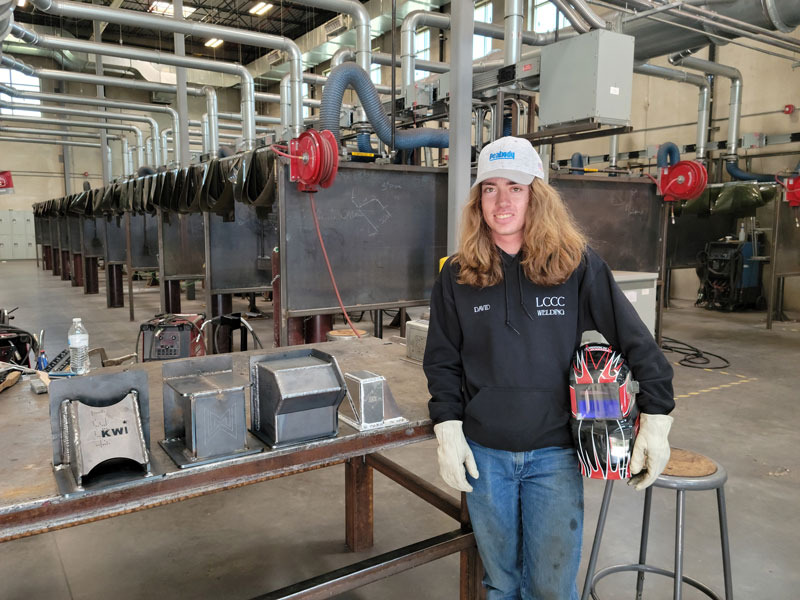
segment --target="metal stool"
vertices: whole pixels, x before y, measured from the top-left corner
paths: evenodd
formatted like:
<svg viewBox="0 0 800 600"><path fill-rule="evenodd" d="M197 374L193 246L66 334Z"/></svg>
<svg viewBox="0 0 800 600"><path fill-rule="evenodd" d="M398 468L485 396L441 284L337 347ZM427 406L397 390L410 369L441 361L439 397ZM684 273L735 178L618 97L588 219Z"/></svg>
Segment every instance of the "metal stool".
<svg viewBox="0 0 800 600"><path fill-rule="evenodd" d="M612 566L595 573L596 564L614 482L610 479L606 483L581 600L588 600L590 593L593 600L599 600L594 588L599 580L614 573L637 570L636 599L641 600L645 573L653 573L674 578L674 600L682 600L682 581L688 584L715 600L721 600L719 596L703 584L683 574L685 491L716 490L720 528L725 594L725 600L733 600L733 595L724 490L727 474L724 468L713 460L694 452L673 448L668 465L653 485L645 490L644 510L638 563ZM677 490L674 572L646 564L646 556L652 494L653 487Z"/></svg>

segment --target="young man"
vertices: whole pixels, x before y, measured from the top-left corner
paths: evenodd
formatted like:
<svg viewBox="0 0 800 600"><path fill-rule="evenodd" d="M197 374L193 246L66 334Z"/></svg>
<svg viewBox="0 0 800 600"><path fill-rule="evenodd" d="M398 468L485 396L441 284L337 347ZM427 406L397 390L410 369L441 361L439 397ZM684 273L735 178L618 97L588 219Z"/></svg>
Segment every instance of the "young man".
<svg viewBox="0 0 800 600"><path fill-rule="evenodd" d="M625 356L641 388L636 400L643 414L631 464L636 490L649 486L663 470L669 457L668 433L672 418L666 415L673 409L672 368L615 281L608 266L587 244L557 192L544 182L542 161L527 140L505 137L485 146L479 156L477 178L465 208L458 252L446 262L431 294L431 317L424 362L431 397L429 408L437 437L440 472L447 485L467 493L469 512L485 571L488 599L577 599L576 578L580 560L583 518L582 480L569 426L568 368L584 331L596 329Z"/></svg>

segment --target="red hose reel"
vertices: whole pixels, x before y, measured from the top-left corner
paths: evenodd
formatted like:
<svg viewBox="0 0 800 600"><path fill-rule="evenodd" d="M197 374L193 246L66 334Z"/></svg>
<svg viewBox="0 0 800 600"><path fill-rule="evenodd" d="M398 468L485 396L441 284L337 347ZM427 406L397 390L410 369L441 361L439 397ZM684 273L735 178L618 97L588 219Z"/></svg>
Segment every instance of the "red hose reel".
<svg viewBox="0 0 800 600"><path fill-rule="evenodd" d="M334 182L338 169L339 158L338 147L335 137L329 130L318 131L310 129L301 133L299 137L289 141L290 159L290 180L298 183L298 189L303 192L318 192L317 185L327 189Z"/></svg>
<svg viewBox="0 0 800 600"><path fill-rule="evenodd" d="M790 207L795 208L800 207L800 176L786 178L782 183L786 190L786 199Z"/></svg>
<svg viewBox="0 0 800 600"><path fill-rule="evenodd" d="M675 164L661 169L659 180L659 190L666 202L674 202L680 200L692 200L701 195L705 189L708 181L708 176L705 166L696 161L680 161Z"/></svg>

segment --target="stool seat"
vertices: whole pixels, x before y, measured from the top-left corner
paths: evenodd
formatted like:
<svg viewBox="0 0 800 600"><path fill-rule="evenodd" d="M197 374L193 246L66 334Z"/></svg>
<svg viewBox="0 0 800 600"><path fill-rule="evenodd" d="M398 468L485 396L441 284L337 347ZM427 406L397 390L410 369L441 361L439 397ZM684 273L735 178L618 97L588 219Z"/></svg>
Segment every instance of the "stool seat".
<svg viewBox="0 0 800 600"><path fill-rule="evenodd" d="M723 486L727 480L727 471L715 461L698 453L678 448L671 448L670 459L664 471L652 486L670 489L695 490L695 491L716 489Z"/></svg>

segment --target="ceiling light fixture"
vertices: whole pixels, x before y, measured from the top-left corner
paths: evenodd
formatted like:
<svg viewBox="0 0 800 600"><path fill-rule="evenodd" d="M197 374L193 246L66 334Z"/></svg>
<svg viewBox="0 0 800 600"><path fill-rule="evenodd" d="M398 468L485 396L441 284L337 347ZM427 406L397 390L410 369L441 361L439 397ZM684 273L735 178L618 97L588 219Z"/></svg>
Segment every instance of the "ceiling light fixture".
<svg viewBox="0 0 800 600"><path fill-rule="evenodd" d="M161 0L155 0L149 5L148 12L168 16L174 16L174 7L172 3ZM185 18L195 12L196 8L191 6L183 5L183 17Z"/></svg>
<svg viewBox="0 0 800 600"><path fill-rule="evenodd" d="M27 0L17 0L17 6L23 8L26 6L27 2Z"/></svg>
<svg viewBox="0 0 800 600"><path fill-rule="evenodd" d="M216 48L222 45L223 44L223 40L215 38L210 38L212 39L207 40L204 45L207 47Z"/></svg>
<svg viewBox="0 0 800 600"><path fill-rule="evenodd" d="M248 10L249 13L259 16L262 16L272 8L273 8L273 4L266 3L262 1L260 1Z"/></svg>

